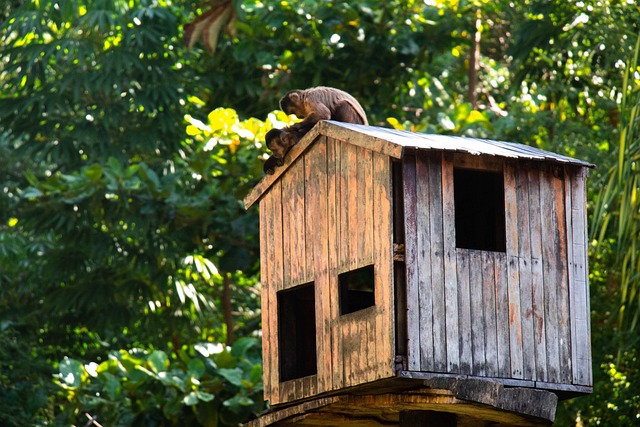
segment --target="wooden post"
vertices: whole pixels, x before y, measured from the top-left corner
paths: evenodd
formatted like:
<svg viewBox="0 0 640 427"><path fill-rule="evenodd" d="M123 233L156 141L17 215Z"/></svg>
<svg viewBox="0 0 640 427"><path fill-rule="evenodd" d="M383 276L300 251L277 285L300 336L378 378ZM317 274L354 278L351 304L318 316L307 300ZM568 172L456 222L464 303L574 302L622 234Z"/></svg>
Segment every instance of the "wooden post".
<svg viewBox="0 0 640 427"><path fill-rule="evenodd" d="M457 427L457 418L455 414L443 412L429 411L401 411L399 417L399 427Z"/></svg>

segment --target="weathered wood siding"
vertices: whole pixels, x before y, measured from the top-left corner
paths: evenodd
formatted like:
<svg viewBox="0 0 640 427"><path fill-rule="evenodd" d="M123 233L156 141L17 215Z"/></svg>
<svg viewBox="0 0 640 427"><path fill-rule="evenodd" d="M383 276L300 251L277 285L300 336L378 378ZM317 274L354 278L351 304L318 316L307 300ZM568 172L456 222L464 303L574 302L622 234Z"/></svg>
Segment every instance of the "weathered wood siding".
<svg viewBox="0 0 640 427"><path fill-rule="evenodd" d="M404 154L403 167L406 243L408 370L416 371L455 374L520 380L534 386L563 389L560 385L592 385L586 235L585 172L577 166L553 167L539 163L520 163L492 158L484 162L476 156L419 151ZM453 179L454 165L504 171L506 252L496 252L456 248Z"/></svg>
<svg viewBox="0 0 640 427"><path fill-rule="evenodd" d="M260 201L264 376L265 382L265 397L273 406L325 392L393 376L394 335L391 187L391 164L388 156L320 135L317 141L296 160ZM315 284L317 375L281 382L279 376L277 292L311 282ZM345 315L339 315L338 274L374 264L375 284L375 306Z"/></svg>

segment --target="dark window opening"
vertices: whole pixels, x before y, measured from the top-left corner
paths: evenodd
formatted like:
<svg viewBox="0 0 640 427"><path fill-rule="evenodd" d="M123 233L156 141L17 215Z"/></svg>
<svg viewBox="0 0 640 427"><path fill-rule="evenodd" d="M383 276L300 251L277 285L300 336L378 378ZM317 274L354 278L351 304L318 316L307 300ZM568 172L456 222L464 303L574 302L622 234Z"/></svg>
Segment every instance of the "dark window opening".
<svg viewBox="0 0 640 427"><path fill-rule="evenodd" d="M278 331L280 382L317 374L317 369L315 308L315 295L314 284L310 283L296 287L292 289L278 292L277 296L278 302L278 312L279 326Z"/></svg>
<svg viewBox="0 0 640 427"><path fill-rule="evenodd" d="M364 267L348 272L339 275L339 298L340 314L343 315L364 309L375 305L374 280L374 265Z"/></svg>
<svg viewBox="0 0 640 427"><path fill-rule="evenodd" d="M502 172L483 171L464 169L454 169L454 188L456 247L460 248L504 252L506 248L505 225L504 180Z"/></svg>

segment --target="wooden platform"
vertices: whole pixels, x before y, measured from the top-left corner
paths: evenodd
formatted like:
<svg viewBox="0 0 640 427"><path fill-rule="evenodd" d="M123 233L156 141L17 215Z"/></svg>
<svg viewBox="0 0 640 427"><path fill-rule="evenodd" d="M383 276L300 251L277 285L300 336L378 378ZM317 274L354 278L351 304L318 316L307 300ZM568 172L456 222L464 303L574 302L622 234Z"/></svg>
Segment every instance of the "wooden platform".
<svg viewBox="0 0 640 427"><path fill-rule="evenodd" d="M499 426L549 426L554 422L558 396L548 391L517 387L507 387L501 384L487 380L438 377L423 381L424 386L420 389L376 394L344 394L317 398L293 405L274 409L244 426L249 427L284 426L345 426L356 427L437 425L442 427Z"/></svg>

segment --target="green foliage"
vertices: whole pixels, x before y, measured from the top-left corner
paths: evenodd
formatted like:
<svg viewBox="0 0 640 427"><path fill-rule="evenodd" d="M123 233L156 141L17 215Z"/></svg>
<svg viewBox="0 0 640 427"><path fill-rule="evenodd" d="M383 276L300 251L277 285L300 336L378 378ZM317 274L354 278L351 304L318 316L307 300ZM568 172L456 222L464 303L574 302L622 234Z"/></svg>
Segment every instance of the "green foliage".
<svg viewBox="0 0 640 427"><path fill-rule="evenodd" d="M108 425L170 425L231 424L250 418L261 406L255 341L240 339L228 350L214 354L215 343L256 335L259 327L258 227L255 209L245 212L241 200L262 175L264 131L291 122L284 114L272 112L285 90L321 84L345 88L364 104L371 123L402 129L512 140L571 155L600 165L590 176L589 202L595 242L590 260L596 381L594 396L570 402L558 424L575 425L577 413L584 424L630 425L638 409L637 320L636 228L635 75L630 67L625 81L621 72L631 63L640 21L640 10L628 2L610 0L554 1L353 1L219 2L235 9L234 31L207 38L213 57L198 42L188 52L182 38L185 25L205 15L213 3L196 6L191 2L146 0L82 0L70 2L33 0L5 2L0 11L0 256L0 417L6 425L87 424L87 413ZM50 377L53 368L59 373L57 394Z"/></svg>
<svg viewBox="0 0 640 427"><path fill-rule="evenodd" d="M247 421L263 409L262 388L262 374L259 341L254 338L241 338L228 348L208 343L200 343L179 352L171 357L161 350L146 351L139 349L111 351L106 360L100 363L91 362L86 364L74 359L66 358L60 362L56 382L61 388L66 401L63 411L56 421L65 424L82 424L89 418L103 425L118 426L151 425L175 426L194 425L210 426L233 425Z"/></svg>

